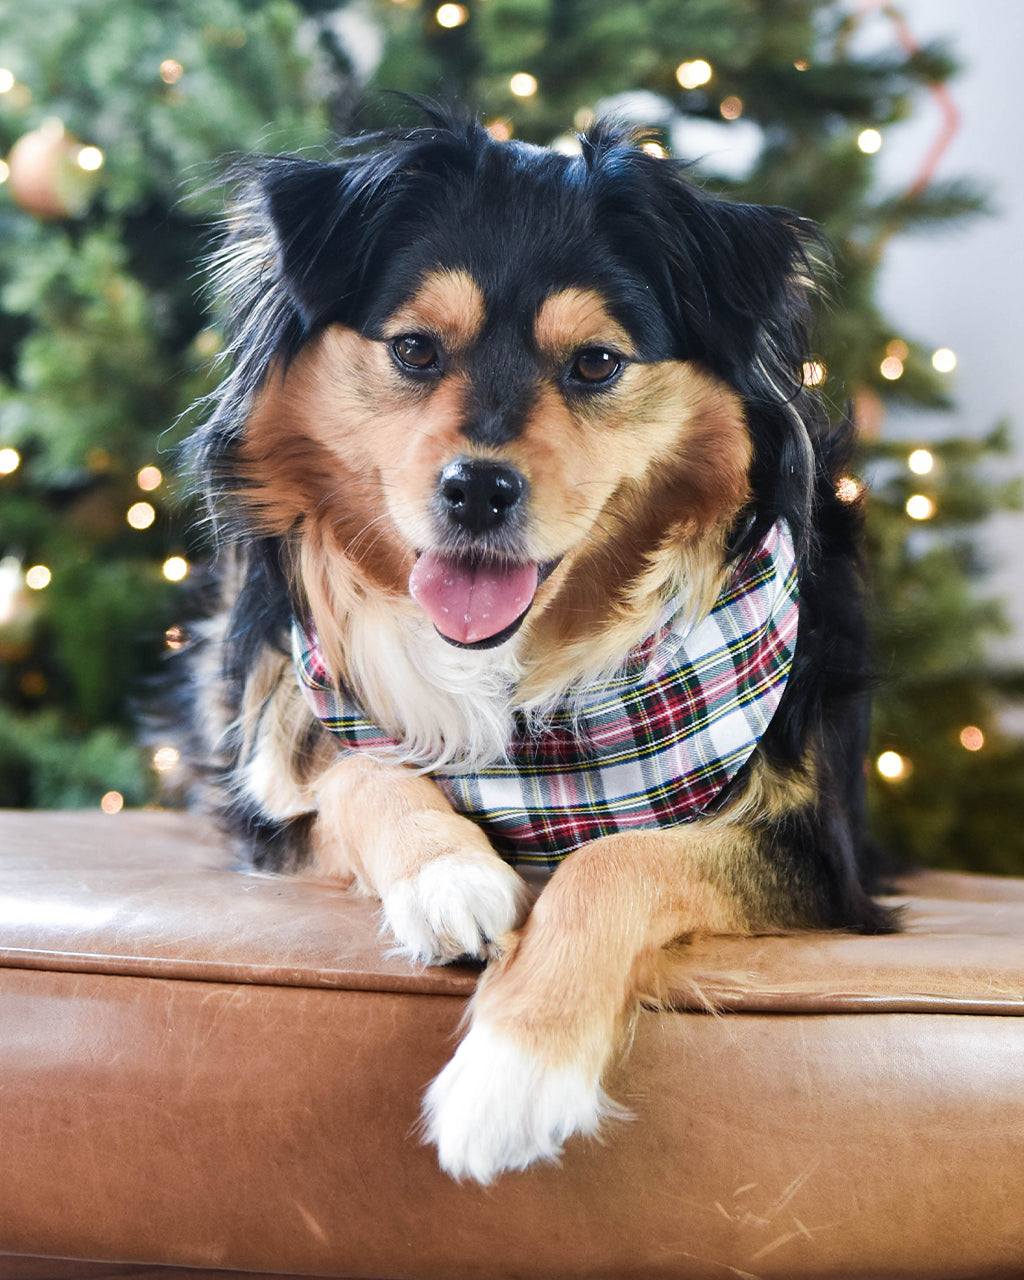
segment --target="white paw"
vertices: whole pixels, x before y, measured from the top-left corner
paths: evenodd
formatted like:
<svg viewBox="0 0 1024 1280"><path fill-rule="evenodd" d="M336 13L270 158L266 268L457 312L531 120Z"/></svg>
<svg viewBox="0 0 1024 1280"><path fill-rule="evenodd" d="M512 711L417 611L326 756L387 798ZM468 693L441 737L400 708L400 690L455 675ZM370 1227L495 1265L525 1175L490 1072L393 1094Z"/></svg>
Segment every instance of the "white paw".
<svg viewBox="0 0 1024 1280"><path fill-rule="evenodd" d="M424 1136L438 1147L440 1166L455 1179L470 1178L486 1186L502 1171L523 1169L537 1161L556 1161L566 1140L573 1135L595 1135L604 1117L626 1115L602 1091L597 1081L575 1067L546 1068L531 1054L485 1024L476 1021L451 1060L429 1087L423 1103Z"/></svg>
<svg viewBox="0 0 1024 1280"><path fill-rule="evenodd" d="M443 855L426 864L415 877L398 882L382 897L382 910L385 922L397 940L401 953L416 961L426 963L451 961L461 957L488 958L494 949L493 944L500 935L517 927L525 916L528 904L528 891L520 876L497 857L475 860L455 855Z"/></svg>

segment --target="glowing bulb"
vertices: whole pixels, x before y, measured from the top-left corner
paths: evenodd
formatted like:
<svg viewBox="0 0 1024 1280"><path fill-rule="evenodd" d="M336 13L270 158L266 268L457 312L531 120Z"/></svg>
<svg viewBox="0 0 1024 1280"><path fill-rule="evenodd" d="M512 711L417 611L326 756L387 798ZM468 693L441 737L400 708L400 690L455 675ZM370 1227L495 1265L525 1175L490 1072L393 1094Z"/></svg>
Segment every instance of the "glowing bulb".
<svg viewBox="0 0 1024 1280"><path fill-rule="evenodd" d="M179 650L184 647L186 640L186 636L184 628L179 625L174 625L165 630L165 640L168 648L172 650Z"/></svg>
<svg viewBox="0 0 1024 1280"><path fill-rule="evenodd" d="M163 479L161 471L155 466L150 465L142 468L138 473L137 478L138 487L144 491L152 491L159 487Z"/></svg>
<svg viewBox="0 0 1024 1280"><path fill-rule="evenodd" d="M871 128L863 130L858 136L857 143L860 150L866 154L873 154L878 152L882 145L882 135L878 130Z"/></svg>
<svg viewBox="0 0 1024 1280"><path fill-rule="evenodd" d="M160 64L159 74L164 83L171 85L176 84L182 77L184 73L184 69L181 63L174 59L166 59Z"/></svg>
<svg viewBox="0 0 1024 1280"><path fill-rule="evenodd" d="M538 87L538 83L535 77L528 73L522 72L514 74L511 78L509 84L512 93L518 97L527 98L536 94Z"/></svg>
<svg viewBox="0 0 1024 1280"><path fill-rule="evenodd" d="M741 99L737 96L732 95L724 99L720 105L720 113L725 120L733 120L737 119L742 115L743 109L743 104Z"/></svg>
<svg viewBox="0 0 1024 1280"><path fill-rule="evenodd" d="M155 768L161 772L168 772L177 765L180 759L180 751L172 745L159 747L153 754L152 761Z"/></svg>
<svg viewBox="0 0 1024 1280"><path fill-rule="evenodd" d="M156 514L154 507L150 503L144 502L132 504L127 513L127 521L132 528L139 530L146 529L153 524Z"/></svg>
<svg viewBox="0 0 1024 1280"><path fill-rule="evenodd" d="M909 355L909 348L906 342L900 339L894 339L887 344L886 351L887 356L891 356L903 361L907 359Z"/></svg>
<svg viewBox="0 0 1024 1280"><path fill-rule="evenodd" d="M455 28L468 22L469 14L468 10L464 5L455 3L445 3L438 8L435 15L437 21L440 26L447 29Z"/></svg>
<svg viewBox="0 0 1024 1280"><path fill-rule="evenodd" d="M177 556L172 556L165 561L163 565L163 575L170 581L182 581L189 572L189 566L187 561L183 557Z"/></svg>
<svg viewBox="0 0 1024 1280"><path fill-rule="evenodd" d="M86 171L98 171L104 163L104 156L101 150L94 146L85 146L78 151L77 160L79 167Z"/></svg>
<svg viewBox="0 0 1024 1280"><path fill-rule="evenodd" d="M510 140L514 134L510 120L500 118L492 121L486 126L487 130L491 137L500 142L505 142Z"/></svg>
<svg viewBox="0 0 1024 1280"><path fill-rule="evenodd" d="M708 62L702 59L680 63L676 70L676 79L683 89L694 89L706 84L711 80L713 73L712 68Z"/></svg>
<svg viewBox="0 0 1024 1280"><path fill-rule="evenodd" d="M815 387L821 385L826 376L827 370L823 363L816 361L810 361L803 364L803 377L805 385Z"/></svg>
<svg viewBox="0 0 1024 1280"><path fill-rule="evenodd" d="M957 358L954 352L948 348L939 348L933 354L931 359L933 366L938 372L945 373L951 372L956 368L957 362Z"/></svg>
<svg viewBox="0 0 1024 1280"><path fill-rule="evenodd" d="M876 768L879 774L888 780L897 780L904 777L908 773L909 762L897 752L889 750L880 754L876 761Z"/></svg>
<svg viewBox="0 0 1024 1280"><path fill-rule="evenodd" d="M10 173L9 165L4 161L0 160L0 185L9 179Z"/></svg>
<svg viewBox="0 0 1024 1280"><path fill-rule="evenodd" d="M906 506L906 513L914 520L923 521L931 518L935 512L935 504L931 498L921 494L916 494L907 499Z"/></svg>
<svg viewBox="0 0 1024 1280"><path fill-rule="evenodd" d="M859 497L862 491L862 486L854 477L844 476L838 480L836 487L836 493L839 500L845 503L855 502Z"/></svg>
<svg viewBox="0 0 1024 1280"><path fill-rule="evenodd" d="M15 85L15 77L11 71L5 68L0 68L0 94L4 94L10 91Z"/></svg>
<svg viewBox="0 0 1024 1280"><path fill-rule="evenodd" d="M802 59L794 62L794 68L797 70L802 72L808 70L810 65L808 61Z"/></svg>
<svg viewBox="0 0 1024 1280"><path fill-rule="evenodd" d="M111 815L119 813L124 808L124 799L122 794L113 790L104 794L100 802L100 809L106 814Z"/></svg>
<svg viewBox="0 0 1024 1280"><path fill-rule="evenodd" d="M971 725L963 728L959 736L960 743L966 750L974 752L980 750L984 745L984 735L981 729L976 726Z"/></svg>
<svg viewBox="0 0 1024 1280"><path fill-rule="evenodd" d="M934 466L934 457L929 450L922 448L912 451L908 458L908 468L917 475L924 475L930 473Z"/></svg>
<svg viewBox="0 0 1024 1280"><path fill-rule="evenodd" d="M35 565L26 572L25 579L27 586L34 590L41 590L47 587L50 583L52 579L52 574L48 567L44 565Z"/></svg>
<svg viewBox="0 0 1024 1280"><path fill-rule="evenodd" d="M650 140L642 144L642 150L647 154L659 158L665 158L669 155L667 149L659 143L652 140Z"/></svg>
<svg viewBox="0 0 1024 1280"><path fill-rule="evenodd" d="M888 356L881 362L880 371L883 377L890 381L894 381L898 379L903 375L904 367L902 360L895 356Z"/></svg>
<svg viewBox="0 0 1024 1280"><path fill-rule="evenodd" d="M6 447L0 450L0 475L7 475L12 473L19 467L21 460L20 455L16 449L10 447Z"/></svg>

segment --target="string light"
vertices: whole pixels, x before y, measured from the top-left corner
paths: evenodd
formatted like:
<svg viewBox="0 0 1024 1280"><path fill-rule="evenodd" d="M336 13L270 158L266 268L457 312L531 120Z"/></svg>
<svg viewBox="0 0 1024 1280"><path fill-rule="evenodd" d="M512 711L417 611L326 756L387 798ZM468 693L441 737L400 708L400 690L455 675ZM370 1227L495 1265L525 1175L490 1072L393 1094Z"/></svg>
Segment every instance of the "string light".
<svg viewBox="0 0 1024 1280"><path fill-rule="evenodd" d="M103 813L110 815L118 814L124 808L124 797L119 791L111 790L104 794L100 801L100 807Z"/></svg>
<svg viewBox="0 0 1024 1280"><path fill-rule="evenodd" d="M881 753L876 761L876 768L879 774L887 780L894 781L904 778L909 772L909 761L893 750L888 750Z"/></svg>
<svg viewBox="0 0 1024 1280"><path fill-rule="evenodd" d="M909 355L909 348L906 342L901 339L894 339L887 344L886 351L887 356L894 357L901 361L905 361Z"/></svg>
<svg viewBox="0 0 1024 1280"><path fill-rule="evenodd" d="M163 575L170 581L182 581L189 572L189 566L187 561L183 557L177 556L172 556L165 561L162 568Z"/></svg>
<svg viewBox="0 0 1024 1280"><path fill-rule="evenodd" d="M138 487L144 491L152 491L159 487L163 479L161 471L155 466L150 465L144 467L138 472L137 479Z"/></svg>
<svg viewBox="0 0 1024 1280"><path fill-rule="evenodd" d="M523 98L531 97L537 93L538 83L535 77L529 73L521 72L513 75L510 80L509 85L511 91L515 96Z"/></svg>
<svg viewBox="0 0 1024 1280"><path fill-rule="evenodd" d="M156 513L154 507L149 502L140 502L132 505L129 509L126 516L127 521L131 527L137 530L142 530L151 526L155 519Z"/></svg>
<svg viewBox="0 0 1024 1280"><path fill-rule="evenodd" d="M513 135L513 129L510 121L503 118L492 120L486 127L488 132L493 139L500 142L505 142L510 140Z"/></svg>
<svg viewBox="0 0 1024 1280"><path fill-rule="evenodd" d="M882 145L882 135L878 130L871 128L864 130L858 135L857 144L860 150L866 154L874 154L878 152Z"/></svg>
<svg viewBox="0 0 1024 1280"><path fill-rule="evenodd" d="M26 585L34 590L41 590L46 588L52 580L52 573L48 567L40 564L31 567L26 573L25 577Z"/></svg>
<svg viewBox="0 0 1024 1280"><path fill-rule="evenodd" d="M464 5L455 3L445 3L438 8L435 15L437 22L442 28L451 29L456 28L466 23L469 17L468 9Z"/></svg>
<svg viewBox="0 0 1024 1280"><path fill-rule="evenodd" d="M95 146L84 146L78 152L76 157L79 167L88 172L93 172L99 170L104 162L103 152Z"/></svg>
<svg viewBox="0 0 1024 1280"><path fill-rule="evenodd" d="M0 558L0 625L9 622L17 613L17 599L22 583L21 565L17 557L10 555Z"/></svg>
<svg viewBox="0 0 1024 1280"><path fill-rule="evenodd" d="M802 59L794 62L794 68L798 71L803 72L808 70L810 65L808 61Z"/></svg>
<svg viewBox="0 0 1024 1280"><path fill-rule="evenodd" d="M219 331L213 328L207 328L200 331L196 336L194 343L195 349L198 355L203 358L209 358L217 354L222 346L222 337Z"/></svg>
<svg viewBox="0 0 1024 1280"><path fill-rule="evenodd" d="M720 113L725 120L733 120L737 119L742 115L743 109L743 102L738 96L732 95L723 100L720 105Z"/></svg>
<svg viewBox="0 0 1024 1280"><path fill-rule="evenodd" d="M803 376L804 384L808 386L815 387L821 385L826 377L827 371L825 365L818 361L810 361L803 364Z"/></svg>
<svg viewBox="0 0 1024 1280"><path fill-rule="evenodd" d="M165 639L167 647L172 650L179 650L184 647L186 640L186 636L184 628L179 625L173 625L165 631Z"/></svg>
<svg viewBox="0 0 1024 1280"><path fill-rule="evenodd" d="M655 140L650 140L642 144L642 150L647 154L659 158L666 158L669 154L666 148Z"/></svg>
<svg viewBox="0 0 1024 1280"><path fill-rule="evenodd" d="M180 751L172 745L165 745L155 751L152 758L153 765L160 772L167 772L173 769L178 763L180 759Z"/></svg>
<svg viewBox="0 0 1024 1280"><path fill-rule="evenodd" d="M954 352L948 348L941 348L932 353L931 361L933 366L939 373L950 373L956 368L957 362L957 358Z"/></svg>
<svg viewBox="0 0 1024 1280"><path fill-rule="evenodd" d="M935 512L935 504L933 500L925 495L916 494L907 499L906 506L906 512L913 520L923 521L931 518Z"/></svg>
<svg viewBox="0 0 1024 1280"><path fill-rule="evenodd" d="M709 62L701 59L681 63L676 69L676 79L683 89L696 89L708 83L714 74Z"/></svg>
<svg viewBox="0 0 1024 1280"><path fill-rule="evenodd" d="M9 70L5 68L0 68L0 94L6 94L13 88L16 82L14 74Z"/></svg>
<svg viewBox="0 0 1024 1280"><path fill-rule="evenodd" d="M10 447L0 448L0 475L8 475L13 473L19 467L21 460L20 455L16 449Z"/></svg>
<svg viewBox="0 0 1024 1280"><path fill-rule="evenodd" d="M842 476L836 484L836 493L839 500L847 504L855 502L860 496L862 492L862 486L856 479L850 476Z"/></svg>
<svg viewBox="0 0 1024 1280"><path fill-rule="evenodd" d="M908 458L908 467L914 474L921 475L929 474L934 466L934 457L930 451L923 448L913 450Z"/></svg>
<svg viewBox="0 0 1024 1280"><path fill-rule="evenodd" d="M184 73L184 69L181 63L174 59L165 59L160 65L159 73L161 79L165 84L173 85L179 82Z"/></svg>
<svg viewBox="0 0 1024 1280"><path fill-rule="evenodd" d="M960 743L967 750L973 752L981 750L985 741L983 732L979 727L972 725L964 727L959 736Z"/></svg>
<svg viewBox="0 0 1024 1280"><path fill-rule="evenodd" d="M4 161L0 159L0 184L2 184L8 180L10 176L10 169L8 164Z"/></svg>

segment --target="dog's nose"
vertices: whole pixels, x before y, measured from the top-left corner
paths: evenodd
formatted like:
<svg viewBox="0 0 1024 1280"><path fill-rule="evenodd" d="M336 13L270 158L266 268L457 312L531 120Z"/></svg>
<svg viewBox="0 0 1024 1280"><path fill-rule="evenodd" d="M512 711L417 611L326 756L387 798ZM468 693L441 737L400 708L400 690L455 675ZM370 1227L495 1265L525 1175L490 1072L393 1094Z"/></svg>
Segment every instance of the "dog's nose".
<svg viewBox="0 0 1024 1280"><path fill-rule="evenodd" d="M469 533L482 534L494 530L507 521L522 501L526 488L525 479L516 469L505 465L479 460L457 459L445 467L440 476L439 491L442 509L449 518Z"/></svg>

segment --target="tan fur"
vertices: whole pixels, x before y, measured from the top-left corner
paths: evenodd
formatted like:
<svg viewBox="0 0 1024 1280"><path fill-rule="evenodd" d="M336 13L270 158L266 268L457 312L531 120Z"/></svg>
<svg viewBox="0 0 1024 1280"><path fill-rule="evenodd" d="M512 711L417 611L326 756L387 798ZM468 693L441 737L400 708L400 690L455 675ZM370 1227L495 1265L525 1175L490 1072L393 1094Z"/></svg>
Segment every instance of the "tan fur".
<svg viewBox="0 0 1024 1280"><path fill-rule="evenodd" d="M466 352L478 337L486 318L485 303L481 289L466 271L437 271L427 276L412 299L390 317L386 327L386 335L392 339L406 334L423 333L441 339L446 350L457 355Z"/></svg>
<svg viewBox="0 0 1024 1280"><path fill-rule="evenodd" d="M426 777L358 755L336 761L317 781L315 788L318 817L313 839L316 872L345 881L354 880L363 891L382 898L398 881L413 878L424 866L443 855L467 862L498 860L484 834L472 822L455 813L433 783Z"/></svg>
<svg viewBox="0 0 1024 1280"><path fill-rule="evenodd" d="M268 532L297 531L302 578L332 671L345 676L345 617L374 597L395 609L409 608L406 586L416 551L432 544L429 501L442 467L459 455L495 457L518 468L529 482L531 498L527 556L540 562L564 560L538 595L520 646L532 659L523 684L523 701L541 703L567 684L603 672L649 632L667 598L684 591L697 613L707 610L721 585L725 532L746 500L750 443L738 399L697 366L683 364L627 365L618 385L584 413L574 413L554 386L542 386L521 436L500 450L474 447L461 435L467 382L457 370L425 400L420 387L409 388L382 345L335 325L304 349L284 374L272 374L251 412L241 453L244 470L254 481L247 496ZM576 341L600 312L592 298L558 294L558 307L541 313L537 330L549 347ZM416 320L427 305L418 301L398 313L402 322ZM428 290L436 316L441 306Z"/></svg>
<svg viewBox="0 0 1024 1280"><path fill-rule="evenodd" d="M472 1013L553 1068L575 1065L588 1075L599 1076L610 1061L640 995L656 984L655 968L662 949L676 939L698 933L744 933L757 924L757 916L734 891L734 879L744 873L737 863L754 861L756 854L736 831L699 823L670 832L652 831L608 837L581 848L561 864L539 898L528 921L504 957L483 976Z"/></svg>
<svg viewBox="0 0 1024 1280"><path fill-rule="evenodd" d="M573 288L552 295L545 300L538 312L534 325L535 341L539 350L547 356L554 367L561 367L576 351L589 346L608 346L627 356L635 356L635 351L630 337L609 312L603 298L593 291Z"/></svg>

